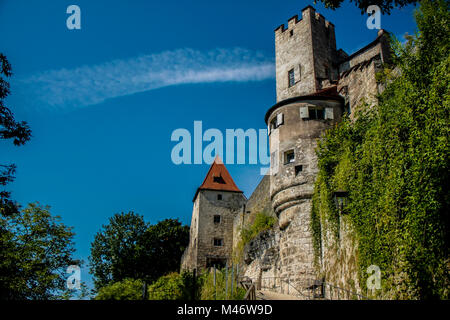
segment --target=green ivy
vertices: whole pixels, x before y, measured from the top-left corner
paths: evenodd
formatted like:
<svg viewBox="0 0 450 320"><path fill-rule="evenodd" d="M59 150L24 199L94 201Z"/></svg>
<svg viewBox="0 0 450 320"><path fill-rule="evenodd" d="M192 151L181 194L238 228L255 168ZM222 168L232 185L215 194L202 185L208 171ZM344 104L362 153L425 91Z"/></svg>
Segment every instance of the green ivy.
<svg viewBox="0 0 450 320"><path fill-rule="evenodd" d="M360 283L365 290L367 277L366 268L371 265L379 266L382 273L382 285L381 296L399 299L449 298L450 279L449 274L449 195L447 186L449 182L449 153L450 71L450 34L449 3L443 0L425 0L415 14L418 30L416 35L407 37L406 45L392 38L395 68L387 69L377 79L385 84L386 88L380 96L378 105L373 107L361 107L352 121L347 117L338 125L327 132L317 148L319 172L316 182L311 217L315 251L317 258L321 251L321 228L334 228L338 225L339 217L332 200L333 191L339 189L349 190L349 202L346 210L355 234L358 245L358 264Z"/></svg>
<svg viewBox="0 0 450 320"><path fill-rule="evenodd" d="M255 238L258 234L264 231L272 228L277 222L277 218L263 211L261 212L256 212L252 218L251 222L240 230L240 238L236 246L233 251L233 260L236 264L242 262L243 252L245 245Z"/></svg>

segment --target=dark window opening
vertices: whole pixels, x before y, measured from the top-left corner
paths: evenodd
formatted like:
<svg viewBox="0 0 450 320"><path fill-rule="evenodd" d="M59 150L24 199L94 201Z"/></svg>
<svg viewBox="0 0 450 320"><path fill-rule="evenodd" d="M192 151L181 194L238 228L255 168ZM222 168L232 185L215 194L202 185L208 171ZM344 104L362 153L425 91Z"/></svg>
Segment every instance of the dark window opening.
<svg viewBox="0 0 450 320"><path fill-rule="evenodd" d="M290 87L294 85L295 85L295 78L294 69L292 69L288 71L288 73L289 87Z"/></svg>
<svg viewBox="0 0 450 320"><path fill-rule="evenodd" d="M325 110L321 109L310 108L309 111L309 119L316 120L314 119L321 120L319 119L324 119L324 111Z"/></svg>
<svg viewBox="0 0 450 320"><path fill-rule="evenodd" d="M222 194L218 194L217 196L217 200L222 200Z"/></svg>
<svg viewBox="0 0 450 320"><path fill-rule="evenodd" d="M219 224L221 221L221 216L219 215L214 215L214 222L215 224Z"/></svg>
<svg viewBox="0 0 450 320"><path fill-rule="evenodd" d="M221 177L223 176L214 176L213 178L213 182L223 184L225 184L225 182L223 178Z"/></svg>
<svg viewBox="0 0 450 320"><path fill-rule="evenodd" d="M324 65L324 75L326 79L329 79L330 75L330 71L328 66L326 65Z"/></svg>
<svg viewBox="0 0 450 320"><path fill-rule="evenodd" d="M215 267L219 269L224 268L226 265L226 258L213 258L208 257L207 260L206 267L209 268Z"/></svg>
<svg viewBox="0 0 450 320"><path fill-rule="evenodd" d="M293 163L295 159L295 154L293 150L292 150L285 152L284 163L285 164Z"/></svg>
<svg viewBox="0 0 450 320"><path fill-rule="evenodd" d="M218 238L214 238L214 246L223 246L223 239Z"/></svg>
<svg viewBox="0 0 450 320"><path fill-rule="evenodd" d="M292 37L294 32L292 29L290 32L290 36Z"/></svg>
<svg viewBox="0 0 450 320"><path fill-rule="evenodd" d="M295 166L295 173L296 177L301 171L302 173L303 168L302 165L299 165Z"/></svg>
<svg viewBox="0 0 450 320"><path fill-rule="evenodd" d="M270 130L273 130L277 128L276 117L274 117L270 123Z"/></svg>

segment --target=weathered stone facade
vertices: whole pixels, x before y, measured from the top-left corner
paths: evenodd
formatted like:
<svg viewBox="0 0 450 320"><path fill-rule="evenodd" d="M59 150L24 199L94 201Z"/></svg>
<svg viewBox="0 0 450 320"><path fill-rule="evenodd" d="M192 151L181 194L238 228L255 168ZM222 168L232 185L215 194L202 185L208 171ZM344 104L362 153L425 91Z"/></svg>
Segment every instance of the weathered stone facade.
<svg viewBox="0 0 450 320"><path fill-rule="evenodd" d="M191 222L190 235L190 241L188 247L182 256L181 269L203 269L214 265L221 266L231 262L232 251L233 247L233 232L234 220L245 204L246 199L242 192L237 188L223 163L217 159L212 165L203 183L198 189L194 198L193 210Z"/></svg>
<svg viewBox="0 0 450 320"><path fill-rule="evenodd" d="M382 63L389 62L389 50L387 33L381 30L374 41L350 56L342 50L336 50L334 26L309 6L302 10L302 19L295 16L288 20L287 28L282 25L275 30L277 103L266 112L265 120L268 125L271 159L270 196L272 207L279 220L278 226L270 232L265 232L246 247L244 258L247 265L246 274L259 284L265 280L276 279L288 279L292 286L300 289L312 280L324 276L328 281L359 292L359 286L356 267L357 244L353 242L352 231L343 218L339 240L331 234L323 234L322 243L323 250L319 266L315 265L310 220L313 190L316 176L318 171L316 149L318 140L326 130L339 122L346 111L353 113L353 109L364 101L371 105L376 103L376 96L380 91L376 81L376 72L380 70ZM283 283L276 289L283 291Z"/></svg>
<svg viewBox="0 0 450 320"><path fill-rule="evenodd" d="M265 119L268 126L271 164L269 176L265 176L248 201L241 195L231 192L226 201L216 201L217 191L205 190L198 192L194 204L190 245L183 258L183 268L204 267L208 265L208 259L224 259L230 261L232 247L238 245L240 228L252 221L248 218L258 212L264 212L278 216L278 225L271 230L264 231L244 248L243 272L260 285L266 279L287 279L293 287L304 286L310 280L325 276L327 280L345 287L351 282L353 289L359 291L359 286L356 267L357 245L353 240L351 229L343 217L339 239L328 233L322 233L322 249L319 266L315 264L311 228L311 207L315 181L318 171L316 149L318 140L325 131L341 121L343 114L348 111L352 117L355 108L364 101L371 105L376 104L376 96L382 88L377 85L376 74L384 63L389 62L388 34L381 29L375 40L351 55L336 47L334 25L327 21L310 6L302 10L301 20L296 16L288 20L287 28L282 25L275 30L276 74L277 103L266 112ZM223 236L224 246L220 249L213 246L211 238ZM223 216L223 225L218 226L213 223L213 216L218 213ZM284 291L282 283L276 290Z"/></svg>

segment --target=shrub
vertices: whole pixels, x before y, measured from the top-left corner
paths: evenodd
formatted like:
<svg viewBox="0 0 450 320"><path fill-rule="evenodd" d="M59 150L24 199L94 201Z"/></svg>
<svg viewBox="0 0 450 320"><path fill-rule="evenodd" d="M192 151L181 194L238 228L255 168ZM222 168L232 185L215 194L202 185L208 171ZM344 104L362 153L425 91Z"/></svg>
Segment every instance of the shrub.
<svg viewBox="0 0 450 320"><path fill-rule="evenodd" d="M127 279L123 280L106 286L99 289L97 296L96 295L95 300L142 300L143 283L141 280Z"/></svg>
<svg viewBox="0 0 450 320"><path fill-rule="evenodd" d="M245 226L241 231L241 238L244 245L251 241L254 238L261 232L272 228L276 221L276 218L263 212L257 213L253 222L251 225L245 228Z"/></svg>
<svg viewBox="0 0 450 320"><path fill-rule="evenodd" d="M216 284L214 287L214 274L213 270L205 274L201 291L201 300L241 300L244 298L246 291L242 287L238 286L238 284L235 277L232 279L230 270L228 270L228 294L227 296L226 279L226 274L225 269L216 269ZM231 284L233 280L233 291L231 291Z"/></svg>
<svg viewBox="0 0 450 320"><path fill-rule="evenodd" d="M200 298L200 293L203 280L202 276L195 278L195 297L193 296L194 288L194 280L193 273L189 272L184 272L180 274L178 273L171 273L167 275L161 277L151 285L148 290L149 298L151 300L191 300Z"/></svg>
<svg viewBox="0 0 450 320"><path fill-rule="evenodd" d="M399 299L449 298L449 225L448 212L449 204L448 187L450 158L449 129L450 97L449 93L450 75L448 71L450 67L450 24L448 2L439 0L424 0L415 15L419 31L406 45L393 41L396 65L401 71L399 76L388 81L385 91L379 96L379 104L364 113L357 114L354 121L347 119L327 133L318 148L319 170L313 198L312 225L316 255L320 257L320 227L322 222L332 222L321 227L336 226L338 222L338 213L332 201L332 191L343 188L349 192L349 203L346 209L358 243L358 262L360 282L364 287L368 276L365 269L372 264L380 267L382 274L382 285L381 296Z"/></svg>

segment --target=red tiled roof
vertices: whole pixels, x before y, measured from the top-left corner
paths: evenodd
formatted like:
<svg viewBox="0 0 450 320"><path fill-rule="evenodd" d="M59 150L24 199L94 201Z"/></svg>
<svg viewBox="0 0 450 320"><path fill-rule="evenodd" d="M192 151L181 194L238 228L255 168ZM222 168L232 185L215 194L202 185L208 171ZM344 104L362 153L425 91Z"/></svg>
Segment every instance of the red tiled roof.
<svg viewBox="0 0 450 320"><path fill-rule="evenodd" d="M221 191L242 192L237 186L220 158L216 157L209 170L203 182L199 188L198 188L194 197L194 202L197 195L200 190L214 190Z"/></svg>

